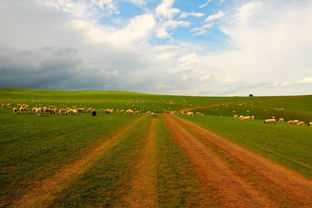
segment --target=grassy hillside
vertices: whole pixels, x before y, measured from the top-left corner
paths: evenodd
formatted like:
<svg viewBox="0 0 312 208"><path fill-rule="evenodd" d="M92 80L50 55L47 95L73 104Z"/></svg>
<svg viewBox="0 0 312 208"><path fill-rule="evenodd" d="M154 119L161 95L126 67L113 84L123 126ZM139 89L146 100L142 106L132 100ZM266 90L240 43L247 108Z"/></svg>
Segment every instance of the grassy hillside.
<svg viewBox="0 0 312 208"><path fill-rule="evenodd" d="M122 92L112 92L90 91L62 91L40 90L18 89L0 89L0 103L10 103L14 105L20 103L28 104L32 106L40 104L45 105L54 105L58 107L62 105L69 107L77 106L78 107L90 107L99 109L103 108L126 109L130 108L132 109L144 111L151 110L149 111L161 112L195 106L223 102L230 102L242 100L251 100L247 97L207 97L185 96L154 95L149 94Z"/></svg>
<svg viewBox="0 0 312 208"><path fill-rule="evenodd" d="M306 96L296 96L274 97L267 97L259 98L254 100L250 99L247 102L245 101L233 104L221 105L211 108L202 109L198 110L206 114L220 116L232 116L236 114L239 115L255 115L256 119L260 119L271 118L273 115L277 118L283 118L287 120L297 119L305 121L305 122L312 121L312 98L311 94Z"/></svg>

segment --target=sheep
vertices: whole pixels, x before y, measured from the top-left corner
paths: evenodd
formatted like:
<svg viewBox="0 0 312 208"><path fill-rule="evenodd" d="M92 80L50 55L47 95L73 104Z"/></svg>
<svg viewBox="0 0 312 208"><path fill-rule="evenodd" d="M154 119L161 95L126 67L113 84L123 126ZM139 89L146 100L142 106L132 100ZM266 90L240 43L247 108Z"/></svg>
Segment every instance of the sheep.
<svg viewBox="0 0 312 208"><path fill-rule="evenodd" d="M128 109L124 112L127 114L133 114L134 112L132 109Z"/></svg>
<svg viewBox="0 0 312 208"><path fill-rule="evenodd" d="M312 126L312 122L308 122L308 126Z"/></svg>
<svg viewBox="0 0 312 208"><path fill-rule="evenodd" d="M23 112L27 112L28 108L28 105L23 105L19 108L20 112L25 113Z"/></svg>
<svg viewBox="0 0 312 208"><path fill-rule="evenodd" d="M293 120L293 124L297 125L300 121L298 120Z"/></svg>
<svg viewBox="0 0 312 208"><path fill-rule="evenodd" d="M251 120L255 120L255 116L251 116Z"/></svg>
<svg viewBox="0 0 312 208"><path fill-rule="evenodd" d="M305 122L301 121L296 125L300 126L304 126L305 124Z"/></svg>
<svg viewBox="0 0 312 208"><path fill-rule="evenodd" d="M285 122L284 118L279 118L279 122Z"/></svg>
<svg viewBox="0 0 312 208"><path fill-rule="evenodd" d="M13 107L12 110L13 114L16 114L17 112L17 107Z"/></svg>
<svg viewBox="0 0 312 208"><path fill-rule="evenodd" d="M7 107L11 105L11 103L3 103L2 105L1 103L1 108L3 108Z"/></svg>
<svg viewBox="0 0 312 208"><path fill-rule="evenodd" d="M104 113L107 114L112 114L113 113L113 109L104 109Z"/></svg>
<svg viewBox="0 0 312 208"><path fill-rule="evenodd" d="M189 116L193 116L194 113L192 112L187 112L186 115Z"/></svg>
<svg viewBox="0 0 312 208"><path fill-rule="evenodd" d="M36 116L40 116L41 112L41 108L36 108L38 107L34 108L33 107L33 111L38 115Z"/></svg>
<svg viewBox="0 0 312 208"><path fill-rule="evenodd" d="M246 121L251 120L251 116L244 116L239 120L244 121Z"/></svg>
<svg viewBox="0 0 312 208"><path fill-rule="evenodd" d="M156 113L152 112L150 114L152 118L157 118L158 116Z"/></svg>
<svg viewBox="0 0 312 208"><path fill-rule="evenodd" d="M275 124L276 123L276 119L274 118L275 119L271 118L273 119L266 119L264 120L264 124L268 124L272 123Z"/></svg>
<svg viewBox="0 0 312 208"><path fill-rule="evenodd" d="M84 112L84 108L77 108L77 110L79 113Z"/></svg>
<svg viewBox="0 0 312 208"><path fill-rule="evenodd" d="M138 115L139 113L138 109L137 111L134 111L133 113L134 115Z"/></svg>
<svg viewBox="0 0 312 208"><path fill-rule="evenodd" d="M234 115L233 118L237 119L238 117L238 115Z"/></svg>
<svg viewBox="0 0 312 208"><path fill-rule="evenodd" d="M94 108L91 112L92 117L93 116L96 116L96 112Z"/></svg>

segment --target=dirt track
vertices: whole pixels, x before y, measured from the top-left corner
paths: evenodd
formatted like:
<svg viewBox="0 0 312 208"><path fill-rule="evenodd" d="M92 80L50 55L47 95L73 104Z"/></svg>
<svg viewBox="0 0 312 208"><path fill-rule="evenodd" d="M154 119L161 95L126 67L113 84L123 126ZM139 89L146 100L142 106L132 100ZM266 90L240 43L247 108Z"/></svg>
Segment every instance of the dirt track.
<svg viewBox="0 0 312 208"><path fill-rule="evenodd" d="M127 207L136 208L141 208L143 207L148 208L152 208L157 207L156 200L156 194L155 169L155 137L156 125L157 119L151 119L151 123L149 129L149 133L144 146L141 150L141 155L138 161L136 166L134 167L135 171L131 183L131 187L128 194L125 199L126 203L127 203Z"/></svg>
<svg viewBox="0 0 312 208"><path fill-rule="evenodd" d="M74 162L66 166L61 169L53 176L42 181L40 185L29 191L19 200L14 202L11 207L15 207L19 208L23 207L27 208L34 207L32 208L43 207L47 207L50 201L54 199L64 188L66 188L65 184L72 180L76 177L83 173L87 168L91 167L104 152L117 140L135 125L145 117L143 116L126 126L115 134L109 139L104 141L100 144L94 149L89 150L89 152L81 157L81 159Z"/></svg>
<svg viewBox="0 0 312 208"><path fill-rule="evenodd" d="M302 176L275 163L241 147L194 124L177 117L168 115L163 115L169 130L181 148L183 152L189 159L196 174L201 187L201 207L207 207L207 205L212 203L214 207L298 207L312 207L312 182L306 179Z"/></svg>

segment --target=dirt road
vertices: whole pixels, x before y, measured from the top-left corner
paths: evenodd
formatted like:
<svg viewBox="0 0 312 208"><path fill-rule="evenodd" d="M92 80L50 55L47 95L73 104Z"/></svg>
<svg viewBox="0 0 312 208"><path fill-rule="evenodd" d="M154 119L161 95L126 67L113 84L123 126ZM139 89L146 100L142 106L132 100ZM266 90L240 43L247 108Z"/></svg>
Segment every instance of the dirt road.
<svg viewBox="0 0 312 208"><path fill-rule="evenodd" d="M176 140L184 154L188 157L196 174L197 179L201 186L201 207L207 207L208 203L214 207L278 207L312 207L312 182L300 175L256 154L237 145L200 127L197 125L172 115L163 115L165 121L171 134Z"/></svg>
<svg viewBox="0 0 312 208"><path fill-rule="evenodd" d="M30 190L20 199L14 202L11 207L23 208L23 207L27 208L34 207L34 208L41 207L47 207L52 200L65 188L66 188L66 184L72 180L76 177L80 175L87 169L93 165L102 154L117 140L145 117L141 116L140 118L135 120L131 123L124 127L109 139L105 140L94 149L90 150L78 160L66 166L61 169L53 176L42 181L40 186L34 188Z"/></svg>
<svg viewBox="0 0 312 208"><path fill-rule="evenodd" d="M135 169L133 177L131 183L131 187L128 194L125 199L126 203L127 203L127 207L132 208L143 208L141 207L149 208L153 208L157 207L156 200L156 187L155 164L156 160L155 155L156 147L155 142L155 138L156 124L159 119L151 119L151 123L149 129L149 133L147 138L145 144L140 151L140 157L138 160L137 165L133 168Z"/></svg>

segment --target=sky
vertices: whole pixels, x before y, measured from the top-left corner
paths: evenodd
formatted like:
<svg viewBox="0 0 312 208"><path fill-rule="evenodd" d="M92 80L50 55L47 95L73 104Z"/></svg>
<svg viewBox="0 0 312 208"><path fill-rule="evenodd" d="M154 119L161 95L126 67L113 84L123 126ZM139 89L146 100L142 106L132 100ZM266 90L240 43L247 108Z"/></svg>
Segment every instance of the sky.
<svg viewBox="0 0 312 208"><path fill-rule="evenodd" d="M252 93L256 95L283 95L312 94L312 0L157 0L0 0L0 87L67 90L81 90L126 91L163 94L212 96L242 96Z"/></svg>

